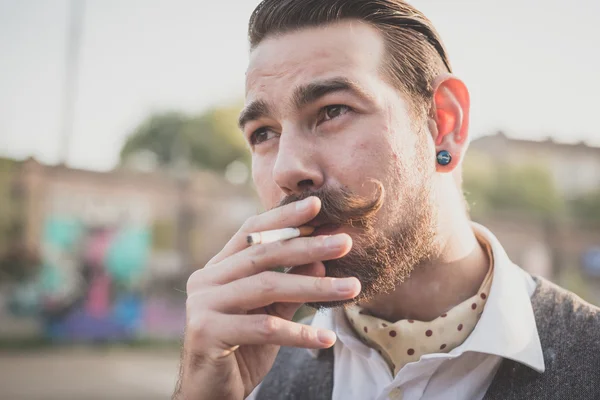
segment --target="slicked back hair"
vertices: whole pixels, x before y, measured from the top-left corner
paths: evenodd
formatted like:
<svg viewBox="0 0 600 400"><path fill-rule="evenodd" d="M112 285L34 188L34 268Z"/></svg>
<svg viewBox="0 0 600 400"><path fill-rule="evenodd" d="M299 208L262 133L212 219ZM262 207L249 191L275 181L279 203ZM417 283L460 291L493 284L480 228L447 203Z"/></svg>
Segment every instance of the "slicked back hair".
<svg viewBox="0 0 600 400"><path fill-rule="evenodd" d="M432 82L437 76L445 72L451 73L452 69L444 46L439 35L429 20L419 11L411 5L401 0L263 0L256 8L252 14L249 22L248 33L251 49L255 48L267 37L286 33L305 28L322 26L346 20L357 20L368 23L380 31L385 41L386 49L386 59L383 67L390 84L405 93L418 116L429 111L433 94Z"/></svg>

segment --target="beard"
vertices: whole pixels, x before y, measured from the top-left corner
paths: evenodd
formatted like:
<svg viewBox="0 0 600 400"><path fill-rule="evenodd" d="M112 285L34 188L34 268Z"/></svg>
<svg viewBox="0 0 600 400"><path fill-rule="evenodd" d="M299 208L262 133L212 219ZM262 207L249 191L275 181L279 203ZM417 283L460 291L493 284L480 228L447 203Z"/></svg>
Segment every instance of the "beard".
<svg viewBox="0 0 600 400"><path fill-rule="evenodd" d="M436 209L431 199L430 190L424 181L404 193L397 205L385 200L385 192L383 184L374 180L377 189L374 198L363 198L344 188L325 188L286 197L280 204L284 205L311 196L319 197L322 204L320 212L315 219L336 225L357 228L358 233L352 235L353 245L349 253L339 259L324 261L326 276L339 278L355 277L361 282L362 290L358 296L349 300L330 302L306 303L310 307L318 309L336 307L368 301L381 294L392 292L397 286L409 278L414 269L430 260L436 252ZM395 218L398 222L384 230L375 228L376 214L387 204L387 212L402 218Z"/></svg>

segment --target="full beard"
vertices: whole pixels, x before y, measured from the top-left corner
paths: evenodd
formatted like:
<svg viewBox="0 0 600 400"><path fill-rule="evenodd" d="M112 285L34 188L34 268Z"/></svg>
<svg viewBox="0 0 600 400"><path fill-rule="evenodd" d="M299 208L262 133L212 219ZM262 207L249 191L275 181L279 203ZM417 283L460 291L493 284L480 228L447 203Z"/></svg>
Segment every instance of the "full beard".
<svg viewBox="0 0 600 400"><path fill-rule="evenodd" d="M368 220L361 226L360 233L352 236L353 244L351 251L345 256L339 259L324 261L326 276L339 278L348 277L356 277L361 283L362 289L359 295L352 299L342 301L306 303L310 307L318 309L338 307L361 302L367 302L379 295L392 292L397 286L407 280L414 269L435 257L437 247L435 243L436 233L436 213L427 189L423 187L417 193L413 192L410 199L404 198L402 203L403 213L406 217L400 225L392 227L386 232L374 228L373 222Z"/></svg>
<svg viewBox="0 0 600 400"><path fill-rule="evenodd" d="M439 251L436 241L437 232L437 208L432 194L431 179L435 169L427 164L426 147L420 146L417 150L416 165L398 165L394 174L397 178L388 184L390 188L402 188L398 194L392 189L392 196L386 196L383 183L375 180L376 192L374 198L364 198L343 188L322 187L317 190L288 196L279 205L283 205L312 196L320 197L322 205L317 218L339 226L352 227L353 246L349 253L342 258L323 262L328 277L355 277L361 282L362 288L358 296L350 300L331 302L315 302L306 304L317 309L337 307L360 302L367 302L379 295L389 293L409 278L413 270L433 259L438 255ZM383 208L394 222L377 221L377 216Z"/></svg>

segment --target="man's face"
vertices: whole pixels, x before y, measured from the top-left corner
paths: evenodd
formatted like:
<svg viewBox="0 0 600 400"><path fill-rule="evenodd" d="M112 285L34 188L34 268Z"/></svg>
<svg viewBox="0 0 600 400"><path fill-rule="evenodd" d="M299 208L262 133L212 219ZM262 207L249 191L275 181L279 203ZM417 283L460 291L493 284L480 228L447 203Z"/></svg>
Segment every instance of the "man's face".
<svg viewBox="0 0 600 400"><path fill-rule="evenodd" d="M341 192L360 198L374 198L379 182L385 193L383 206L377 209L373 220L363 227L346 225L338 226L333 233L346 232L353 237L353 249L344 259L325 262L327 276L356 276L362 281L363 289L358 301L365 300L379 293L391 290L408 276L412 269L431 255L435 233L435 209L431 194L432 176L435 172L435 150L425 122L416 122L402 93L388 82L383 71L385 45L380 33L369 25L353 20L317 28L310 28L265 39L251 53L246 82L246 111L242 115L244 135L252 146L253 179L263 204L267 209L313 193L345 199Z"/></svg>

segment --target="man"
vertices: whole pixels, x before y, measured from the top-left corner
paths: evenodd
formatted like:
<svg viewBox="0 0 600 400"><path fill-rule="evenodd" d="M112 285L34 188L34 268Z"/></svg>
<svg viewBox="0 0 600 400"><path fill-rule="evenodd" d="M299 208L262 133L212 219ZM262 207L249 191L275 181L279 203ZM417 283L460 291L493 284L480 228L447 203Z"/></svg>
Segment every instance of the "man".
<svg viewBox="0 0 600 400"><path fill-rule="evenodd" d="M453 75L448 57L434 26L417 10L401 0L265 0L255 9L249 24L251 51L246 80L246 105L239 122L252 151L253 178L263 204L269 211L249 219L207 266L193 273L188 282L187 325L176 399L517 399L600 399L600 315L598 309L543 279L534 278L510 262L500 243L486 228L470 222L461 191L461 162L467 147L469 132L469 95L464 83ZM317 227L311 236L249 246L246 239L250 233L305 225ZM308 325L290 321L303 302L322 309ZM272 271L279 266L294 267L289 274Z"/></svg>

